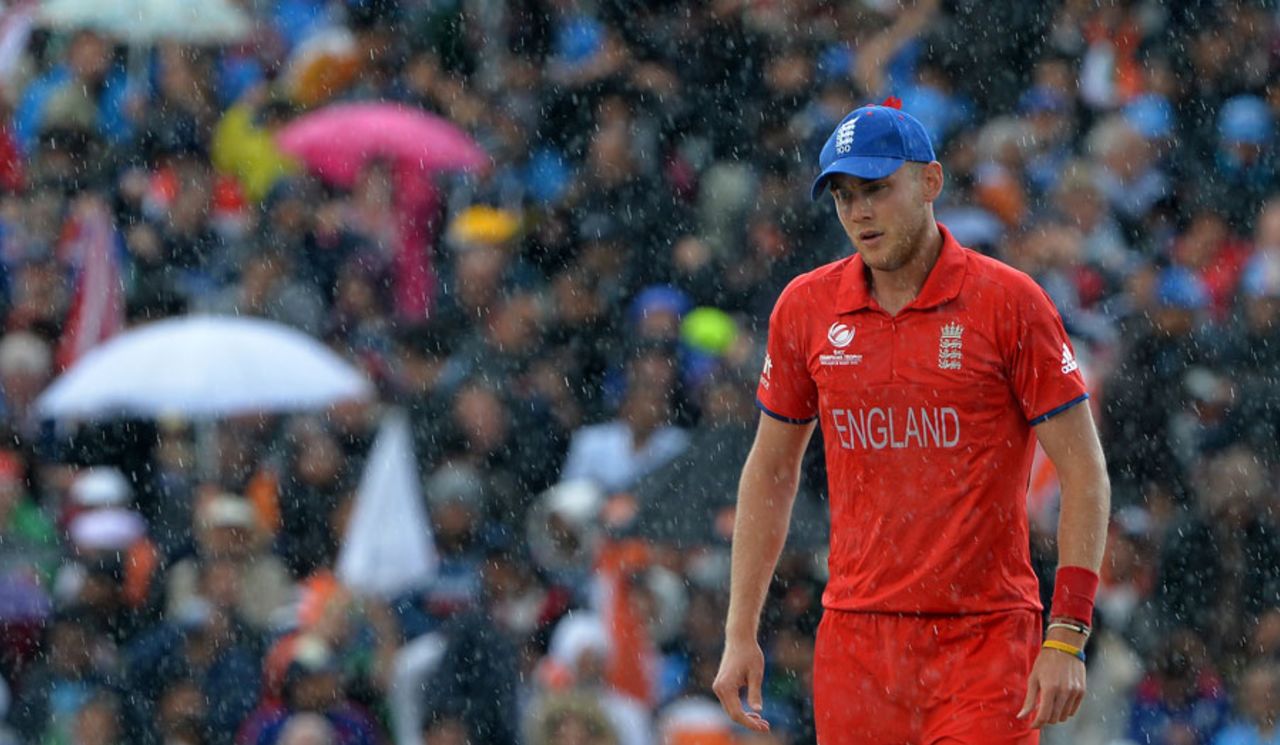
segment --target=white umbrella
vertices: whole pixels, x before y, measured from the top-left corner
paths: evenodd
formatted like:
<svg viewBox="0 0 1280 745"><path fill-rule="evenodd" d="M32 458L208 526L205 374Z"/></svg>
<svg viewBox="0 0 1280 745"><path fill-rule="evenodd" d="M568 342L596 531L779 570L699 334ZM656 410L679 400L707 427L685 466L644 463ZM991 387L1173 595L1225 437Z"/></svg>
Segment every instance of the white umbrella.
<svg viewBox="0 0 1280 745"><path fill-rule="evenodd" d="M217 44L243 40L252 31L252 19L228 0L44 0L39 8L38 22L45 26L65 30L87 29L104 33L134 44L150 44L163 39L196 44Z"/></svg>
<svg viewBox="0 0 1280 745"><path fill-rule="evenodd" d="M356 494L354 505L337 562L337 575L346 587L390 598L402 592L426 586L436 577L439 561L430 524L425 513L407 415L397 408L386 416L371 451Z"/></svg>
<svg viewBox="0 0 1280 745"><path fill-rule="evenodd" d="M169 415L210 418L253 412L306 410L348 400L372 397L373 386L359 371L316 339L285 325L256 318L208 316L189 316L150 323L115 337L85 354L43 392L36 402L37 413L46 418L102 419L118 416L158 417Z"/></svg>

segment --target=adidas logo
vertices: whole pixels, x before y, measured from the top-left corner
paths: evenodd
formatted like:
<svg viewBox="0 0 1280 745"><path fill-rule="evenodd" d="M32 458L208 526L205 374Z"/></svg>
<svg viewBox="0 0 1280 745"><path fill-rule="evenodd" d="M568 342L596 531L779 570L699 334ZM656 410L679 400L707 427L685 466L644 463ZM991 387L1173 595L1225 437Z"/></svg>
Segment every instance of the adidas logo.
<svg viewBox="0 0 1280 745"><path fill-rule="evenodd" d="M1067 344L1064 343L1062 350L1062 363L1061 370L1063 374L1068 374L1077 370L1079 366L1078 363Z"/></svg>
<svg viewBox="0 0 1280 745"><path fill-rule="evenodd" d="M837 154L843 155L851 150L856 124L860 116L852 119L841 125L837 131L836 136L836 150Z"/></svg>

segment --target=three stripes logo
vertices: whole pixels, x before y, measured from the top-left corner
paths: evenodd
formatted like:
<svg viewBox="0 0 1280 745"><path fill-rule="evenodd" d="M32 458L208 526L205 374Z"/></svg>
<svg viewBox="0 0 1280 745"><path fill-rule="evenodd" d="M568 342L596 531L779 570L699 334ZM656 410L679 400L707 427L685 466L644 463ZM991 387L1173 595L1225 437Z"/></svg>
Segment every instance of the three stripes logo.
<svg viewBox="0 0 1280 745"><path fill-rule="evenodd" d="M1078 362L1075 358L1068 345L1065 342L1062 347L1062 359L1061 370L1063 374L1069 374L1077 370L1079 366Z"/></svg>

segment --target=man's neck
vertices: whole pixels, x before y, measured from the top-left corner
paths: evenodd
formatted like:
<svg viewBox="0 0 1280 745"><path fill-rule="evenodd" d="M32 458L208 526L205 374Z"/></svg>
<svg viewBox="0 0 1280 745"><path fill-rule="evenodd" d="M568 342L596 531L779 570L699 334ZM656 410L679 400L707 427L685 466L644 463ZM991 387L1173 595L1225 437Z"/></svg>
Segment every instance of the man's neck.
<svg viewBox="0 0 1280 745"><path fill-rule="evenodd" d="M940 255L943 241L940 231L935 228L925 232L924 246L913 259L900 268L890 271L881 271L870 269L872 295L880 306L891 315L895 315L918 295Z"/></svg>

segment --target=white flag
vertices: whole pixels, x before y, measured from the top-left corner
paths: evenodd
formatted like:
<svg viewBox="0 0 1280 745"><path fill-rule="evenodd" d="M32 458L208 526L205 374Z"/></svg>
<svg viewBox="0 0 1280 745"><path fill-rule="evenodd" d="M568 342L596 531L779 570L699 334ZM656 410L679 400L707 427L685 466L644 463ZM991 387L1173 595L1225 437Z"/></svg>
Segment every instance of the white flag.
<svg viewBox="0 0 1280 745"><path fill-rule="evenodd" d="M431 528L424 509L416 461L413 453L407 415L395 408L386 415L362 475L337 563L337 576L346 587L360 594L375 594L388 598L403 592L424 587L435 579L439 560Z"/></svg>

